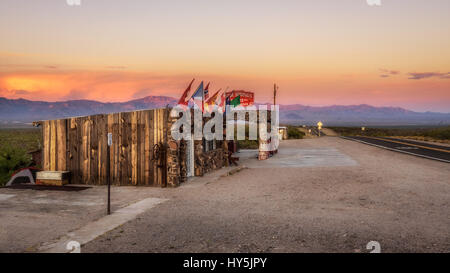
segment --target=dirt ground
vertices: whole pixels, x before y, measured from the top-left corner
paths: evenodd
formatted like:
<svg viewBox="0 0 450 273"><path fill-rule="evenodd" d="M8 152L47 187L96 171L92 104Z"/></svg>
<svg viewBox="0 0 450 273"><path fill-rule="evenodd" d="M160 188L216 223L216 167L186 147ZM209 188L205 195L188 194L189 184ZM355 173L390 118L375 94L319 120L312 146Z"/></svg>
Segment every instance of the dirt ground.
<svg viewBox="0 0 450 273"><path fill-rule="evenodd" d="M243 151L242 156L247 168L228 177L221 177L214 173L201 178L196 178L183 186L169 191L156 191L152 196L170 199L135 219L83 246L82 252L368 252L366 246L369 241L379 241L382 252L448 252L450 248L450 164L398 153L334 137L321 138L283 141L278 155L262 163L256 161L251 151Z"/></svg>
<svg viewBox="0 0 450 273"><path fill-rule="evenodd" d="M338 136L338 134L334 131L332 129L326 128L322 128L322 132L326 134L324 135L331 136Z"/></svg>
<svg viewBox="0 0 450 273"><path fill-rule="evenodd" d="M450 252L450 164L398 153L334 137L282 141L278 154L266 161L257 161L255 150L241 150L240 169L226 168L192 179L178 188L124 187L112 187L112 213L146 198L159 198L167 200L82 246L82 252L368 252L366 246L369 241L379 241L382 252ZM63 238L105 216L106 187L93 187L85 190L66 192L0 188L0 252L33 252L59 238ZM231 169L234 174L226 176Z"/></svg>

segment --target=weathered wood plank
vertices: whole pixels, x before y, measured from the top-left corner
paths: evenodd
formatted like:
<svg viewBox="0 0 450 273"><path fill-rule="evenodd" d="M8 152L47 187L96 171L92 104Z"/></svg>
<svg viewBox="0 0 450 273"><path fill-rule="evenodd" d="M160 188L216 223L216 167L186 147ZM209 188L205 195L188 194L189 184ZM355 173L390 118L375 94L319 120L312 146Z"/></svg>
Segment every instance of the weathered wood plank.
<svg viewBox="0 0 450 273"><path fill-rule="evenodd" d="M126 161L127 173L128 171L127 180L127 185L132 185L132 178L131 180L132 172L132 165L130 164L131 162L131 145L132 141L131 126L131 113L128 113L127 132L128 132L127 137L127 154L128 160Z"/></svg>
<svg viewBox="0 0 450 273"><path fill-rule="evenodd" d="M119 131L119 114L115 113L117 114L113 114L113 122L112 126L113 140L113 146L112 148L114 157L113 158L113 165L111 165L113 169L114 184L116 185L120 185L120 177L119 173L120 167L120 153L119 146L120 148Z"/></svg>
<svg viewBox="0 0 450 273"><path fill-rule="evenodd" d="M117 165L117 178L118 184L116 185L121 185L122 175L121 160L123 155L122 146L123 141L122 132L121 128L123 124L122 119L123 119L121 113L118 113L118 129L117 127L118 133L118 142L117 157L115 165L116 163Z"/></svg>
<svg viewBox="0 0 450 273"><path fill-rule="evenodd" d="M57 147L56 156L57 154L56 159L57 161L55 170L60 171L66 171L66 167L67 148L66 143L67 145L66 126L66 119L56 120L56 128L57 142L56 149Z"/></svg>
<svg viewBox="0 0 450 273"><path fill-rule="evenodd" d="M82 173L81 169L82 163L82 129L83 125L82 120L81 118L77 118L75 119L76 123L76 138L75 142L77 146L76 152L77 156L77 160L75 163L78 171L78 175L77 177L78 183L82 184Z"/></svg>
<svg viewBox="0 0 450 273"><path fill-rule="evenodd" d="M89 117L91 124L90 122L91 127L90 134L91 132L90 141L90 165L90 171L89 184L99 184L97 183L98 173L98 139L97 135L98 131L97 121L98 115L94 115Z"/></svg>
<svg viewBox="0 0 450 273"><path fill-rule="evenodd" d="M150 111L146 110L148 111L145 111L144 120L144 125L145 129L144 136L144 184L148 186L151 182L150 181L150 165L151 167L150 160L150 122L149 124L150 118Z"/></svg>
<svg viewBox="0 0 450 273"><path fill-rule="evenodd" d="M143 168L142 167L143 151L144 143L141 141L143 141L143 137L142 137L144 132L143 130L142 121L143 115L143 111L138 111L138 164L137 168L138 174L137 183L138 185L142 185L143 177L142 172Z"/></svg>
<svg viewBox="0 0 450 273"><path fill-rule="evenodd" d="M58 186L62 186L69 183L69 181L68 179L62 180L52 180L40 179L36 179L36 184L39 185L45 185Z"/></svg>
<svg viewBox="0 0 450 273"><path fill-rule="evenodd" d="M165 168L162 169L163 175L163 185L166 186L167 186L168 172L167 160L168 154L167 146L168 142L168 113L169 115L168 110L167 108L164 108L162 112L163 112L163 117L161 127L162 125L163 139L164 147L166 155L165 164L164 162Z"/></svg>
<svg viewBox="0 0 450 273"><path fill-rule="evenodd" d="M97 158L95 161L97 172L95 179L97 181L96 184L102 185L106 184L104 180L102 178L102 167L107 165L103 164L102 160L106 160L106 157L102 158L102 150L104 141L103 140L103 136L106 135L106 129L102 128L102 115L97 115L96 118L96 122L95 127L97 135L96 142L98 146L97 147Z"/></svg>
<svg viewBox="0 0 450 273"><path fill-rule="evenodd" d="M157 126L158 134L158 143L160 147L160 154L159 165L161 165L162 164L161 159L161 155L163 147L162 130L162 120L163 114L162 110L164 109L157 109L158 113L158 122ZM163 177L162 168L160 167L158 167L158 185L161 186L163 185Z"/></svg>
<svg viewBox="0 0 450 273"><path fill-rule="evenodd" d="M98 170L99 168L98 175L98 183L102 185L106 185L107 184L106 177L107 169L106 171L107 164L106 159L107 161L107 136L108 132L107 119L106 115L102 114L98 116L97 120L98 136Z"/></svg>
<svg viewBox="0 0 450 273"><path fill-rule="evenodd" d="M126 142L126 133L124 133L125 120L124 115L123 113L119 113L119 146L118 171L118 175L119 185L125 185L124 181L124 173L125 171L123 165L124 167L124 161L126 156L125 154L126 150L124 145Z"/></svg>
<svg viewBox="0 0 450 273"><path fill-rule="evenodd" d="M50 169L50 130L49 121L44 121L43 124L43 141L44 145L43 154L43 168L45 171L49 171Z"/></svg>
<svg viewBox="0 0 450 273"><path fill-rule="evenodd" d="M132 138L131 129L131 113L121 113L122 119L122 124L121 128L122 134L122 145L123 155L121 159L122 178L121 185L132 185L131 177L132 173L131 162L131 136Z"/></svg>
<svg viewBox="0 0 450 273"><path fill-rule="evenodd" d="M107 115L106 116L106 122L107 134L110 133L112 134L112 144L110 148L110 167L109 174L111 182L111 184L115 184L115 178L116 180L115 173L115 149L114 149L117 144L116 140L118 136L114 134L114 114L109 114ZM107 158L107 150L105 154ZM107 180L106 183L108 182Z"/></svg>
<svg viewBox="0 0 450 273"><path fill-rule="evenodd" d="M149 110L149 119L148 123L149 127L149 152L150 156L149 161L149 185L154 185L155 183L155 161L153 153L154 152L153 148L154 148L154 110Z"/></svg>
<svg viewBox="0 0 450 273"><path fill-rule="evenodd" d="M140 169L141 176L141 180L140 185L146 185L146 152L146 148L145 144L146 140L145 141L146 135L146 126L147 112L149 111L142 111L141 114L141 141L141 145L140 154L141 156L140 163L141 171Z"/></svg>
<svg viewBox="0 0 450 273"><path fill-rule="evenodd" d="M91 144L90 145L91 137L91 124L90 126L91 121L90 121L89 117L83 117L82 119L81 117L82 126L83 126L81 134L82 138L82 155L81 160L82 176L82 184L86 184L90 182L90 158L91 152L90 148Z"/></svg>
<svg viewBox="0 0 450 273"><path fill-rule="evenodd" d="M145 155L144 154L144 146L145 146L143 137L145 133L145 129L143 125L143 119L145 118L144 113L144 111L138 111L138 133L139 131L138 138L138 181L137 185L143 185L144 179L143 171L144 169L143 160Z"/></svg>
<svg viewBox="0 0 450 273"><path fill-rule="evenodd" d="M55 171L56 169L56 151L57 153L56 147L57 143L56 134L56 120L52 120L51 122L50 120L50 169L51 171Z"/></svg>
<svg viewBox="0 0 450 273"><path fill-rule="evenodd" d="M154 127L153 125L154 131L154 149L156 145L159 144L159 135L158 131L159 117L159 112L156 110L154 110ZM154 185L159 185L159 172L158 170L159 158L154 157L154 172L155 176L154 181ZM153 151L154 153L156 152L154 151Z"/></svg>
<svg viewBox="0 0 450 273"><path fill-rule="evenodd" d="M76 118L72 118L68 120L68 159L67 157L68 164L68 168L72 173L71 177L70 182L74 184L79 183L79 177L78 158L78 152L77 131L78 127L77 125Z"/></svg>
<svg viewBox="0 0 450 273"><path fill-rule="evenodd" d="M40 171L36 173L36 179L53 180L67 180L69 177L70 176L70 172L68 171Z"/></svg>
<svg viewBox="0 0 450 273"><path fill-rule="evenodd" d="M133 185L137 185L137 178L138 170L137 172L138 158L138 128L137 119L138 113L139 112L135 111L131 113L131 166L131 181Z"/></svg>

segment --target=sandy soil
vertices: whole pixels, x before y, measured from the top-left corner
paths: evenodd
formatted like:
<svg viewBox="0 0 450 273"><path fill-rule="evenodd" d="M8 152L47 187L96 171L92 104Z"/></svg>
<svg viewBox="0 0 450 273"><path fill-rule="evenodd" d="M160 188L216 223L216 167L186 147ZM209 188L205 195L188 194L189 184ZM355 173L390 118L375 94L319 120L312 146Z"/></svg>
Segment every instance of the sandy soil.
<svg viewBox="0 0 450 273"><path fill-rule="evenodd" d="M440 140L429 138L422 137L418 137L406 136L408 137L400 136L392 136L392 138L396 138L401 139L411 140L419 142L426 143L434 144L443 146L450 147L450 140Z"/></svg>
<svg viewBox="0 0 450 273"><path fill-rule="evenodd" d="M334 131L332 129L326 128L322 128L322 131L328 136L338 136L338 134Z"/></svg>
<svg viewBox="0 0 450 273"><path fill-rule="evenodd" d="M167 191L155 191L153 196L171 199L144 213L134 220L98 238L82 247L82 252L368 252L365 245L372 240L380 242L382 252L450 252L450 164L394 152L334 137L321 138L283 141L278 155L270 159L261 168L250 155L246 162L247 168L231 176L221 177L214 173L201 178L197 178L181 187Z"/></svg>

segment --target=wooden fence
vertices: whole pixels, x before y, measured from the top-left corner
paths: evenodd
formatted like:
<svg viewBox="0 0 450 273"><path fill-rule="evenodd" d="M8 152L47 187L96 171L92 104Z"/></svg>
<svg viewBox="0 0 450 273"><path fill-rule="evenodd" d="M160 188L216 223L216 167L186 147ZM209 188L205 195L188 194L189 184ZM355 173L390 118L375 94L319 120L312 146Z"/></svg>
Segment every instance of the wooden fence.
<svg viewBox="0 0 450 273"><path fill-rule="evenodd" d="M112 133L112 145L110 149L110 175L111 183L117 185L141 185L164 186L167 169L162 168L153 151L156 144L166 143L169 128L168 117L170 109L156 109L139 111L96 115L56 120L41 121L44 145L43 146L43 170L71 171L71 184L94 184L99 185L106 184L107 170L107 132Z"/></svg>

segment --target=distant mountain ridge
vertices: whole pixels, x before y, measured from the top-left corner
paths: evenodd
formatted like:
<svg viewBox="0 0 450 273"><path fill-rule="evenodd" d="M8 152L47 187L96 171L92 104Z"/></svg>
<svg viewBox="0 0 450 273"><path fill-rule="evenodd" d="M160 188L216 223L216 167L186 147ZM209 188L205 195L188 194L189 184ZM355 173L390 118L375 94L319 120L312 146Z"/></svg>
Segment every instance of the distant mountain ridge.
<svg viewBox="0 0 450 273"><path fill-rule="evenodd" d="M325 125L348 126L357 126L364 125L369 126L382 125L386 126L405 125L428 125L433 126L450 125L450 113L420 112L416 112L397 107L376 107L365 104L357 105L336 105L319 107L300 105L302 104L293 104L291 105L280 105L280 122L284 123L300 125L304 124L309 125L316 124L320 119ZM143 98L122 102L107 103L90 100L74 100L58 102L33 101L22 99L9 99L0 97L0 125L5 125L29 123L33 121L82 116L96 114L159 108L176 105L177 99L165 96L148 96Z"/></svg>
<svg viewBox="0 0 450 273"><path fill-rule="evenodd" d="M11 123L30 122L38 120L43 120L81 116L105 113L109 113L158 108L174 105L177 101L173 98L165 96L150 96L139 99L124 102L105 103L91 100L73 100L57 102L33 101L22 99L7 99L0 96L0 123Z"/></svg>
<svg viewBox="0 0 450 273"><path fill-rule="evenodd" d="M344 126L364 125L369 126L374 126L378 125L387 126L405 125L434 126L450 125L450 113L426 112L417 112L398 107L377 107L365 104L355 105L337 105L318 107L298 105L280 105L280 121L293 124L303 124L312 125L319 121L329 125Z"/></svg>

